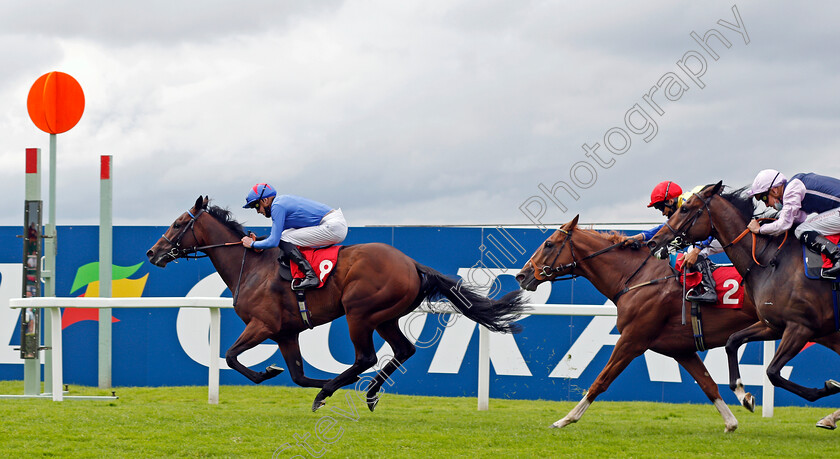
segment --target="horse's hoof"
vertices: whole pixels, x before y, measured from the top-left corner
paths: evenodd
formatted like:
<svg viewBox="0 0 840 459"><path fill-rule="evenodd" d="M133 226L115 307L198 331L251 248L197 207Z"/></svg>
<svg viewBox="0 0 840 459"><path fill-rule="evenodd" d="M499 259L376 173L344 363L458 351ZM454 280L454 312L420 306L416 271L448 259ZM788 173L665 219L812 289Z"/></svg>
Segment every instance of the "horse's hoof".
<svg viewBox="0 0 840 459"><path fill-rule="evenodd" d="M314 412L325 405L325 399L330 396L322 389L316 396L312 406L312 411Z"/></svg>
<svg viewBox="0 0 840 459"><path fill-rule="evenodd" d="M832 379L825 381L825 388L833 394L836 393L840 392L840 382L838 382Z"/></svg>
<svg viewBox="0 0 840 459"><path fill-rule="evenodd" d="M550 427L551 428L562 428L571 423L565 420L564 418L553 423Z"/></svg>
<svg viewBox="0 0 840 459"><path fill-rule="evenodd" d="M379 396L377 395L370 396L370 394L367 398L367 404L370 411L373 412L379 401Z"/></svg>
<svg viewBox="0 0 840 459"><path fill-rule="evenodd" d="M280 374L285 371L283 368L279 367L274 364L271 365L267 367L266 367L265 371L266 379L274 377Z"/></svg>
<svg viewBox="0 0 840 459"><path fill-rule="evenodd" d="M734 425L727 425L726 424L724 433L729 433L733 432L737 429L738 425L736 422Z"/></svg>
<svg viewBox="0 0 840 459"><path fill-rule="evenodd" d="M829 430L833 430L836 429L836 424L825 418L822 419L816 423L816 427L825 429Z"/></svg>
<svg viewBox="0 0 840 459"><path fill-rule="evenodd" d="M750 412L754 412L755 410L755 397L750 393L746 393L742 402L743 407L750 411Z"/></svg>

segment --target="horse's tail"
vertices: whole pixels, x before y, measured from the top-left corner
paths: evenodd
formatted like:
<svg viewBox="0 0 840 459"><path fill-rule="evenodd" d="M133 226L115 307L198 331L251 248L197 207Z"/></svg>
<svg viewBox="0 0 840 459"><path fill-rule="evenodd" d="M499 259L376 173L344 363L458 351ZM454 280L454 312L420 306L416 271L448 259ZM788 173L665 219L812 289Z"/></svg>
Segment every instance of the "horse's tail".
<svg viewBox="0 0 840 459"><path fill-rule="evenodd" d="M522 328L514 321L523 314L525 301L520 290L511 292L497 300L490 299L476 292L472 287L466 286L463 282L445 275L429 267L415 263L422 280L421 288L418 297L418 302L424 300L435 301L444 297L448 299L457 310L470 319L484 326L492 331L506 333L518 333Z"/></svg>

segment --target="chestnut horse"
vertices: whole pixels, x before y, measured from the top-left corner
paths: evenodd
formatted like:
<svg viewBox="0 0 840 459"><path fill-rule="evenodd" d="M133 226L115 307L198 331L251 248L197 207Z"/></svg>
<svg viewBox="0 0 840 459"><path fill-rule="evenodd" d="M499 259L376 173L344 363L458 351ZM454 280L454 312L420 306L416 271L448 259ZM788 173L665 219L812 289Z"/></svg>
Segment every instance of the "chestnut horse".
<svg viewBox="0 0 840 459"><path fill-rule="evenodd" d="M512 292L498 300L490 300L461 283L415 261L389 245L377 243L342 246L335 266L323 287L305 292L311 316L311 326L326 324L346 314L350 337L355 349L355 361L347 370L330 380L311 379L304 375L298 337L307 327L289 283L279 277L278 248L258 252L245 249L237 243L246 234L243 227L232 218L227 210L208 205L209 199L199 196L192 208L178 217L147 253L150 263L164 268L168 262L200 251L206 254L227 286L234 295L234 310L247 326L225 355L227 364L257 384L280 374L284 370L272 365L262 372L253 371L240 363L236 356L268 339L277 342L289 369L292 380L300 386L321 388L312 406L314 412L340 387L358 382L359 375L377 363L373 340L374 329L391 347L394 354L367 386L367 403L371 412L376 407L380 387L415 351L415 346L407 339L398 326L398 319L414 310L425 300L431 301L445 297L463 315L495 332L515 332L519 327L514 323L524 307L520 292Z"/></svg>
<svg viewBox="0 0 840 459"><path fill-rule="evenodd" d="M604 392L632 360L649 350L674 358L694 379L725 420L725 432L735 431L739 423L721 397L717 386L698 355L691 323L682 324L684 290L676 272L667 262L650 257L646 251L622 247L623 236L616 234L608 235L577 227L578 216L550 236L536 251L516 278L523 289L534 291L541 282L556 280L558 276L568 275L585 277L594 285L596 289L616 304L617 312L616 326L620 334L608 362L577 406L563 418L555 422L551 427L562 427L578 421L597 396ZM745 297L741 309L702 308L702 315L706 349L723 346L730 334L756 322L755 306ZM752 411L753 407L745 403L745 407Z"/></svg>
<svg viewBox="0 0 840 459"><path fill-rule="evenodd" d="M685 202L678 212L674 213L663 228L649 241L649 248L656 250L678 237L690 241L705 240L710 234L723 244L726 253L744 279L746 293L755 301L759 319L752 325L732 335L726 345L730 376L730 387L740 399L745 395L738 365L737 350L744 344L754 341L782 340L767 370L767 375L774 386L780 387L810 401L840 392L840 382L827 380L823 388L807 388L786 379L779 373L785 364L798 354L809 341L817 342L840 354L840 336L835 325L835 313L832 303L832 288L830 282L809 279L805 277L801 244L792 237L751 236L746 228L753 215L753 198L743 194L743 189L721 194L722 182L707 186ZM833 429L840 414L839 410L816 423L818 427Z"/></svg>

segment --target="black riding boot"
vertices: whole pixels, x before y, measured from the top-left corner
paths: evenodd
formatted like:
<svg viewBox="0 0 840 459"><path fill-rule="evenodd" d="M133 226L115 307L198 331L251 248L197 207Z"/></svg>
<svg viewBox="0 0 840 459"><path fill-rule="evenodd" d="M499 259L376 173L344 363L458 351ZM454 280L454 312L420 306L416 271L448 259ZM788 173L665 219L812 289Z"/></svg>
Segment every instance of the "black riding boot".
<svg viewBox="0 0 840 459"><path fill-rule="evenodd" d="M715 288L716 287L712 271L712 264L706 256L701 256L693 266L693 270L701 273L702 277L701 283L690 290L686 295L686 300L694 302L711 303L717 303L717 294Z"/></svg>
<svg viewBox="0 0 840 459"><path fill-rule="evenodd" d="M806 247L815 252L823 254L831 260L833 264L832 268L822 269L822 276L827 277L836 278L840 273L840 248L821 234L815 231L806 231L800 236L800 240Z"/></svg>
<svg viewBox="0 0 840 459"><path fill-rule="evenodd" d="M305 276L305 278L296 283L294 280L292 283L293 290L303 290L318 287L320 280L309 263L294 244L283 241L282 240L279 246L284 253L288 255L291 261L297 264Z"/></svg>

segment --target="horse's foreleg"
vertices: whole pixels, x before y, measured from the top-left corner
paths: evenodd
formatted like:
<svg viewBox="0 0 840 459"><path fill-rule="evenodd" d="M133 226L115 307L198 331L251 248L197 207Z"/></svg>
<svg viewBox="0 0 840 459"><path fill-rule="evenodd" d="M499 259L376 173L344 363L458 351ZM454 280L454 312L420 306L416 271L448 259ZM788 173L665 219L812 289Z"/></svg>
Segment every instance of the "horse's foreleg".
<svg viewBox="0 0 840 459"><path fill-rule="evenodd" d="M302 360L297 333L295 336L278 341L279 347L288 367L291 378L297 385L304 387L314 387L321 388L329 381L325 379L313 379L305 376L302 364Z"/></svg>
<svg viewBox="0 0 840 459"><path fill-rule="evenodd" d="M226 361L229 367L239 372L253 382L257 384L274 377L283 372L283 369L272 365L268 367L262 372L257 372L250 369L241 364L237 358L241 353L256 346L261 343L269 337L271 333L263 323L253 319L247 324L245 329L233 345L227 351L225 355Z"/></svg>
<svg viewBox="0 0 840 459"><path fill-rule="evenodd" d="M812 402L826 396L840 392L840 383L833 380L826 381L824 387L818 389L808 388L792 382L782 377L780 373L785 364L798 354L812 335L812 330L807 326L796 323L788 323L785 329L777 351L767 368L767 376L773 385L784 389Z"/></svg>
<svg viewBox="0 0 840 459"><path fill-rule="evenodd" d="M348 317L348 325L350 333L350 338L354 345L356 351L354 364L349 368L334 378L328 381L317 395L313 403L312 410L316 411L325 404L325 399L331 396L335 391L344 386L358 381L358 376L363 372L373 366L377 361L372 337L373 330L365 325L356 324L352 319Z"/></svg>
<svg viewBox="0 0 840 459"><path fill-rule="evenodd" d="M378 392L386 381L393 384L389 376L397 370L401 368L402 364L416 352L415 347L405 336L398 327L398 319L393 319L380 324L376 329L377 331L392 348L394 355L370 382L367 388L366 400L370 411L374 410L379 400Z"/></svg>
<svg viewBox="0 0 840 459"><path fill-rule="evenodd" d="M727 358L729 373L729 387L735 394L742 405L750 411L754 412L755 401L753 395L745 391L743 383L741 380L738 358L738 349L744 344L751 341L761 341L778 339L779 333L769 327L763 322L758 322L745 329L732 334L727 341L725 348Z"/></svg>
<svg viewBox="0 0 840 459"><path fill-rule="evenodd" d="M717 385L711 377L702 361L696 353L692 353L688 355L676 358L677 362L687 370L717 409L724 420L725 424L725 432L731 432L737 429L738 425L737 420L721 397Z"/></svg>
<svg viewBox="0 0 840 459"><path fill-rule="evenodd" d="M648 347L628 338L634 334L627 330L620 336L606 365L591 386L580 402L563 418L557 421L550 426L553 428L561 428L567 425L578 421L598 395L604 392L633 359L634 359L643 353Z"/></svg>

